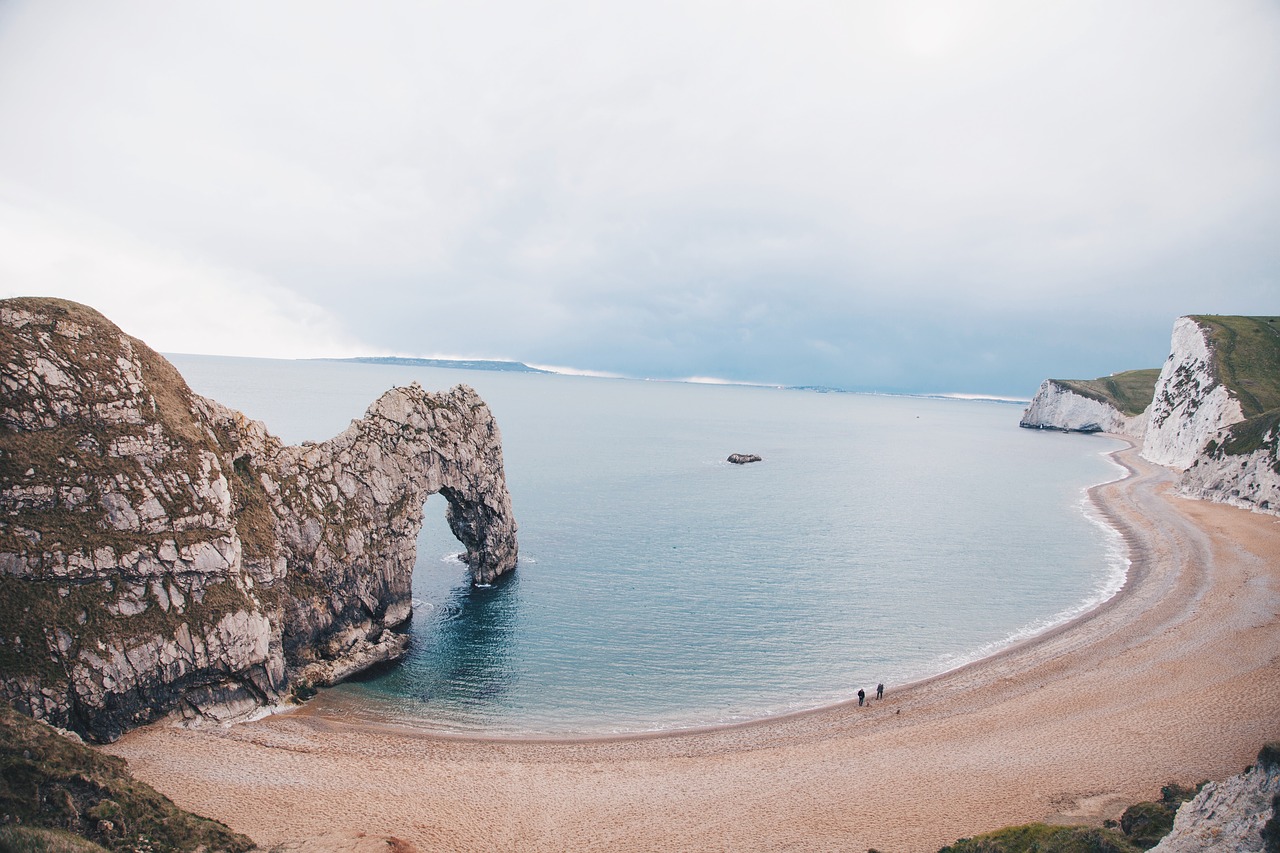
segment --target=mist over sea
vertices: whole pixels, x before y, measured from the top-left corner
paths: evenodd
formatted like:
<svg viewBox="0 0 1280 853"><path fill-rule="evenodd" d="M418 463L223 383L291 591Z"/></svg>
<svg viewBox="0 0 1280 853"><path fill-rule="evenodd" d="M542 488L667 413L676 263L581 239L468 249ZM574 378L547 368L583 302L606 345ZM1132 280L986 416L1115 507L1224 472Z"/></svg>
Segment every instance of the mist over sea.
<svg viewBox="0 0 1280 853"><path fill-rule="evenodd" d="M387 388L417 381L431 391L469 383L487 400L502 430L506 472L518 524L521 556L517 572L489 589L471 590L438 495L428 500L415 573L411 654L375 675L322 692L312 705L320 713L404 723L439 730L504 734L596 734L661 730L749 719L841 701L882 681L888 689L974 660L1085 610L1117 590L1124 570L1120 539L1088 513L1084 489L1121 473L1103 454L1119 445L1112 439L1020 430L1021 406L995 403L384 365L170 355L195 391L244 411L289 443L324 440L341 431ZM731 452L759 453L765 461L738 467L724 461Z"/></svg>

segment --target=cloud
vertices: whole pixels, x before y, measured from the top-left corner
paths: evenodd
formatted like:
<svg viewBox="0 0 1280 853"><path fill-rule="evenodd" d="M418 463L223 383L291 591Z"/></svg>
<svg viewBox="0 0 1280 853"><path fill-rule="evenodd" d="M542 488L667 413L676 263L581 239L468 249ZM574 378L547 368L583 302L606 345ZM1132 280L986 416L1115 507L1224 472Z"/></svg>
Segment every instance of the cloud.
<svg viewBox="0 0 1280 853"><path fill-rule="evenodd" d="M0 296L55 296L88 304L100 310L129 333L141 336L154 348L164 351L268 357L341 356L368 353L370 348L350 337L330 312L252 271L229 269L148 246L98 223L66 218L0 203L0 243L8 247L0 256Z"/></svg>
<svg viewBox="0 0 1280 853"><path fill-rule="evenodd" d="M47 4L12 2L0 16L0 186L13 209L53 209L112 228L96 231L100 251L204 281L167 294L157 334L183 322L187 294L222 294L264 316L314 316L314 332L280 334L275 351L313 352L317 344L572 364L610 373L1021 393L1035 371L1084 371L1095 363L1083 353L1134 360L1165 345L1174 316L1190 312L1273 311L1280 290L1280 9L1266 2L220 4L214 7L125 3L74 11ZM191 296L191 317L220 302Z"/></svg>

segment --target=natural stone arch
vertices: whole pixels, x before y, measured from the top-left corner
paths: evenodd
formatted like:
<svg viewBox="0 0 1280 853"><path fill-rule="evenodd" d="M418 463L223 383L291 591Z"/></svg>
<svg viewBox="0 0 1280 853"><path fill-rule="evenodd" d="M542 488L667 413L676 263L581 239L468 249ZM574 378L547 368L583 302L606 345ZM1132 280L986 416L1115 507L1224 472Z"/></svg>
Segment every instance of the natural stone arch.
<svg viewBox="0 0 1280 853"><path fill-rule="evenodd" d="M434 493L446 498L448 526L465 548L464 558L475 584L486 584L515 567L518 556L516 528L504 475L500 434L488 407L473 389L462 384L444 393L429 393L416 383L387 392L344 432L324 443L285 448L266 441L259 477L267 490L292 596L283 638L286 656L307 682L330 683L379 660L395 657L404 649L403 637L385 632L402 624L411 616L411 585L424 503Z"/></svg>
<svg viewBox="0 0 1280 853"><path fill-rule="evenodd" d="M193 392L170 363L90 308L62 300L26 298L0 301L0 514L0 597L10 605L0 615L0 697L30 714L105 742L172 711L224 720L281 701L292 688L332 682L403 652L408 640L394 630L411 616L411 581L424 502L431 493L446 496L450 526L463 544L474 581L487 583L517 563L516 527L504 478L499 431L485 403L466 385L435 395L416 385L389 390L343 433L323 443L286 447L260 423Z"/></svg>

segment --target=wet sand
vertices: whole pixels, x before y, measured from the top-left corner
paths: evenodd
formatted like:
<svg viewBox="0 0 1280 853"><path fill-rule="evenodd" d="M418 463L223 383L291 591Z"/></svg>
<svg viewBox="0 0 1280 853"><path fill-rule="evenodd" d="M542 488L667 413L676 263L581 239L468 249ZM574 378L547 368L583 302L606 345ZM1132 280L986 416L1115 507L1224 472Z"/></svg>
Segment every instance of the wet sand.
<svg viewBox="0 0 1280 853"><path fill-rule="evenodd" d="M1115 598L1081 618L968 667L903 688L890 685L884 700L862 708L853 703L727 728L629 739L558 741L460 739L325 719L304 710L226 728L183 729L157 725L130 734L105 750L127 758L134 773L186 807L219 819L268 847L317 837L394 836L421 851L665 850L932 851L960 837L1032 820L1097 824L1138 800L1156 798L1164 782L1224 778L1249 765L1263 741L1280 738L1280 518L1175 497L1170 472L1142 461L1131 448L1115 457L1135 475L1094 489L1095 502L1126 538L1132 563L1127 584Z"/></svg>

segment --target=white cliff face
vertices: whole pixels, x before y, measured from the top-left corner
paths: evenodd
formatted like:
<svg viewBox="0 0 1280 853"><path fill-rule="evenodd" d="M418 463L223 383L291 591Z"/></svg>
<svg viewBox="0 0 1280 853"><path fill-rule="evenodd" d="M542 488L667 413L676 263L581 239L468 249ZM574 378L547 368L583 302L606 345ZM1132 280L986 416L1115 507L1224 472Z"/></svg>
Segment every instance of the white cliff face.
<svg viewBox="0 0 1280 853"><path fill-rule="evenodd" d="M1171 345L1171 354L1162 369L1148 417L1141 456L1149 461L1181 470L1186 470L1220 429L1244 419L1240 404L1214 376L1210 347L1204 329L1191 317L1181 317L1174 324Z"/></svg>
<svg viewBox="0 0 1280 853"><path fill-rule="evenodd" d="M1209 782L1195 798L1183 804L1177 812L1172 831L1150 853L1261 853L1264 849L1263 827L1275 816L1274 803L1280 792L1280 765L1265 766L1261 763L1244 773L1221 782Z"/></svg>
<svg viewBox="0 0 1280 853"><path fill-rule="evenodd" d="M1140 437L1145 426L1146 415L1126 416L1110 404L1084 396L1053 380L1045 380L1025 412L1020 423L1022 427L1087 432L1102 432Z"/></svg>
<svg viewBox="0 0 1280 853"><path fill-rule="evenodd" d="M1256 511L1280 514L1280 426L1275 426L1261 439L1261 449L1229 454L1223 448L1241 444L1229 428L1245 419L1239 400L1215 377L1215 358L1208 330L1192 317L1181 317L1175 322L1171 338L1171 353L1161 371L1150 407L1140 416L1126 417L1110 404L1091 399L1052 379L1044 382L1022 418L1021 427L1121 434L1142 439L1142 456L1153 462L1181 470L1179 493L1189 497L1225 503ZM1242 428L1256 432L1262 429L1251 422ZM1257 441L1250 440L1244 446L1255 447Z"/></svg>
<svg viewBox="0 0 1280 853"><path fill-rule="evenodd" d="M1250 510L1280 515L1280 472L1276 461L1280 456L1280 427L1275 427L1263 438L1263 447L1248 454L1228 455L1219 451L1205 453L1198 457L1180 478L1178 490L1183 496L1224 503Z"/></svg>
<svg viewBox="0 0 1280 853"><path fill-rule="evenodd" d="M479 584L513 568L517 560L516 528L503 473L500 436L487 405L465 385L437 395L415 386L389 391L344 433L323 444L286 448L259 423L192 392L169 363L86 307L55 300L0 300L0 579L0 697L37 717L105 741L169 712L219 720L281 701L292 685L327 684L406 651L407 639L393 630L411 616L410 586L423 503L431 493L447 497L449 521Z"/></svg>

